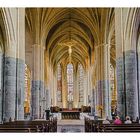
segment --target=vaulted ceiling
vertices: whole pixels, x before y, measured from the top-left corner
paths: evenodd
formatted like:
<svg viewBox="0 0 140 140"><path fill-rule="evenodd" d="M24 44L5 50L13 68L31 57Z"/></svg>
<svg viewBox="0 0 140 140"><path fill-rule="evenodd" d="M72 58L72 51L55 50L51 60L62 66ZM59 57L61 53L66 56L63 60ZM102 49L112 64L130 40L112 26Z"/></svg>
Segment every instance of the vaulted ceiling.
<svg viewBox="0 0 140 140"><path fill-rule="evenodd" d="M112 43L111 50L112 63L114 63L115 59L115 47L114 42L115 44L114 27L114 9L112 8L27 8L26 11L26 29L31 35L33 42L34 43L41 44L41 45L46 47L46 51L48 52L49 58L53 66L56 67L58 63L63 63L67 64L69 61L69 52L68 54L69 47L68 47L71 43L72 53L71 58L73 63L76 63L80 62L85 67L86 65L90 65L91 60L93 56L90 55L94 53L92 53L97 45L102 43L105 42L107 43L110 38L111 45Z"/></svg>

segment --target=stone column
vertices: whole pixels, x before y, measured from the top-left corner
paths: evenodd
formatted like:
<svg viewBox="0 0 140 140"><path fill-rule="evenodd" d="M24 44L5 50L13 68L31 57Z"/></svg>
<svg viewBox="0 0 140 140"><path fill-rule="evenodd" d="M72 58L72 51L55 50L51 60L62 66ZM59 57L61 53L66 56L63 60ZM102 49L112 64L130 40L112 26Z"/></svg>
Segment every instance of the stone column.
<svg viewBox="0 0 140 140"><path fill-rule="evenodd" d="M91 68L90 67L89 74L89 88L90 102L91 108L91 112L92 114L93 106L93 98L94 100L93 93L92 82L92 78L91 74L92 76L91 72Z"/></svg>
<svg viewBox="0 0 140 140"><path fill-rule="evenodd" d="M110 74L109 76L110 68L110 45L108 44L106 45L104 45L103 48L103 58L101 59L105 60L103 62L103 68L102 66L103 72L103 82L102 80L103 84L102 88L103 92L103 110L104 118L109 117L107 118L111 119L111 100L110 85L110 80L109 78Z"/></svg>
<svg viewBox="0 0 140 140"><path fill-rule="evenodd" d="M73 107L76 108L78 107L79 98L78 97L78 93L79 95L78 90L78 73L76 69L73 74L74 76L73 84L74 83L73 87L74 85L73 89L74 87L73 96Z"/></svg>
<svg viewBox="0 0 140 140"><path fill-rule="evenodd" d="M117 113L121 118L125 118L126 114L125 113L125 98L124 93L125 95L124 88L124 64L123 57L119 57L121 58L117 58L116 63L116 68L117 72L116 70L117 76Z"/></svg>
<svg viewBox="0 0 140 140"><path fill-rule="evenodd" d="M97 106L98 106L97 102L98 98L97 93L98 93L97 88L97 84L95 87L95 91L94 94L95 92L94 97L95 101L94 99L95 103L94 101L95 109L95 115L99 114L98 113Z"/></svg>
<svg viewBox="0 0 140 140"><path fill-rule="evenodd" d="M102 117L102 113L103 101L102 89L103 81L102 83L102 78L101 78L103 73L102 70L103 70L101 66L101 46L96 46L95 49L96 62L97 60L96 64L97 62L96 74L97 78L96 87L96 100L97 98L96 103L96 115L100 116L101 117Z"/></svg>
<svg viewBox="0 0 140 140"><path fill-rule="evenodd" d="M51 66L50 73L50 87L51 91L50 89L51 97L51 105L56 106L56 82L57 82L56 78L56 74L53 72L53 68Z"/></svg>
<svg viewBox="0 0 140 140"><path fill-rule="evenodd" d="M95 89L93 87L92 91L91 102L91 114L94 115L95 115L95 108L96 104L95 97Z"/></svg>
<svg viewBox="0 0 140 140"><path fill-rule="evenodd" d="M88 70L87 77L87 97L88 95L87 105L90 105L91 101L91 93L90 90L91 92L90 87L90 83L91 85L90 81L91 83L90 76L90 70Z"/></svg>
<svg viewBox="0 0 140 140"><path fill-rule="evenodd" d="M88 88L87 79L88 78L87 75L87 71L85 71L84 74L84 104L82 105L87 106L88 104L88 90L87 92Z"/></svg>
<svg viewBox="0 0 140 140"><path fill-rule="evenodd" d="M53 84L53 93L54 101L53 105L56 106L57 104L57 78L55 73L53 76L53 82L52 80Z"/></svg>
<svg viewBox="0 0 140 140"><path fill-rule="evenodd" d="M52 69L50 65L49 70L49 76L48 74L49 78L49 90L51 101L50 99L51 102L50 103L51 107L53 103L53 84L52 80L53 82Z"/></svg>
<svg viewBox="0 0 140 140"><path fill-rule="evenodd" d="M116 71L117 77L116 75L117 89L117 115L121 117L123 119L125 119L126 113L126 106L125 89L125 77L124 56L123 49L124 51L124 36L123 29L125 28L123 24L122 17L123 19L122 12L121 8L115 8L115 29L116 33L115 31L116 41Z"/></svg>
<svg viewBox="0 0 140 140"><path fill-rule="evenodd" d="M38 119L39 117L40 100L41 92L41 68L40 70L41 66L40 60L41 58L41 49L42 49L40 45L36 44L34 45L33 46L33 66L32 70L33 68L33 73L32 78L33 76L32 80L33 78L32 85L32 101L31 99L32 103L32 116L34 119Z"/></svg>
<svg viewBox="0 0 140 140"><path fill-rule="evenodd" d="M0 122L2 122L3 112L3 108L2 110L3 104L2 106L3 102L3 54L1 51L0 56Z"/></svg>
<svg viewBox="0 0 140 140"><path fill-rule="evenodd" d="M16 114L15 119L19 120L23 120L24 118L24 94L25 94L24 90L25 86L25 79L24 81L25 77L25 8L18 8L17 11L17 45L16 49L17 53L16 52L17 57L16 62L16 78L17 76L16 83L17 83L16 86Z"/></svg>
<svg viewBox="0 0 140 140"><path fill-rule="evenodd" d="M16 115L17 115L16 118L18 120L23 120L24 118L24 96L25 98L24 94L25 94L24 90L25 86L24 87L25 81L25 61L21 60L22 59L17 59L17 85L16 89L17 87L16 91L17 89L16 101L17 99L16 103L17 107L15 108L17 109L16 112L17 112Z"/></svg>
<svg viewBox="0 0 140 140"><path fill-rule="evenodd" d="M136 51L132 50L129 50L125 52L125 78L126 94L126 113L127 113L126 115L130 116L134 119L139 116L138 109L138 99L137 82L137 66L136 55Z"/></svg>
<svg viewBox="0 0 140 140"><path fill-rule="evenodd" d="M45 107L46 109L45 104L45 102L44 104L45 100L45 92L44 77L44 56L45 46L44 48L41 44L40 53L40 67L41 65L40 70L40 115L41 119L42 117L45 113Z"/></svg>
<svg viewBox="0 0 140 140"><path fill-rule="evenodd" d="M67 77L66 68L62 68L62 106L63 108L67 108Z"/></svg>
<svg viewBox="0 0 140 140"><path fill-rule="evenodd" d="M139 104L138 102L139 106L139 118L140 116L140 37L139 37L137 49L137 53L138 57L137 56L138 60L137 58L138 62L137 61L138 65L138 72L137 70L138 76L138 86L139 100Z"/></svg>
<svg viewBox="0 0 140 140"><path fill-rule="evenodd" d="M96 50L97 66L97 85L96 83L97 89L97 106L98 114L103 118L109 117L110 120L111 118L111 98L110 94L109 79L109 74L110 60L110 56L109 45L103 44L97 46L95 52Z"/></svg>
<svg viewBox="0 0 140 140"><path fill-rule="evenodd" d="M33 78L32 85L32 114L33 118L37 119L38 118L42 118L43 114L45 113L45 109L43 104L45 103L43 103L45 99L46 94L45 96L44 94L45 90L44 87L45 89L44 80L44 47L40 46L42 45L34 44L36 45L33 45L33 73L32 78L33 76L32 80Z"/></svg>
<svg viewBox="0 0 140 140"><path fill-rule="evenodd" d="M3 119L4 117L5 121L9 121L10 117L13 121L15 118L15 113L16 109L15 111L16 105L15 107L16 103L16 58L5 56L4 65L4 114Z"/></svg>
<svg viewBox="0 0 140 140"><path fill-rule="evenodd" d="M125 110L125 101L126 103L125 99L125 95L124 84L124 63L123 58L119 57L121 58L118 58L116 62L116 66L117 72L116 71L117 75L117 113L121 118L125 118L126 115Z"/></svg>
<svg viewBox="0 0 140 140"><path fill-rule="evenodd" d="M76 79L76 100L77 98L76 103L76 107L78 108L82 107L80 105L79 98L80 94L80 90L79 87L80 89L79 84L79 72L77 72Z"/></svg>
<svg viewBox="0 0 140 140"><path fill-rule="evenodd" d="M45 98L44 100L45 97L44 92L45 92L44 89L44 83L41 79L40 84L40 93L39 100L40 112L40 116L38 117L42 118L43 114L45 114L44 103ZM40 74L42 74L41 72Z"/></svg>
<svg viewBox="0 0 140 140"><path fill-rule="evenodd" d="M46 86L46 93L45 91L46 97L46 109L49 109L51 105L51 98L50 93L48 88Z"/></svg>

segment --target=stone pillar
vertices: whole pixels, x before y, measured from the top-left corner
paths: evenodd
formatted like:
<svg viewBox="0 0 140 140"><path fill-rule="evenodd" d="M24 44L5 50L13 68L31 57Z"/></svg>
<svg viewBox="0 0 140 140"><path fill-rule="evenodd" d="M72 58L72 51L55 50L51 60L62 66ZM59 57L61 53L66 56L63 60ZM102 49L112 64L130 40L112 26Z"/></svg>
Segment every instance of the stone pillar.
<svg viewBox="0 0 140 140"><path fill-rule="evenodd" d="M109 117L110 120L111 118L111 97L110 92L109 79L109 75L110 59L110 50L109 52L110 46L107 44L102 44L97 46L95 52L96 50L97 65L98 63L97 68L97 85L96 83L97 89L97 106L98 114L103 118Z"/></svg>
<svg viewBox="0 0 140 140"><path fill-rule="evenodd" d="M33 72L32 77L32 101L31 99L32 103L32 117L35 119L42 118L43 114L45 110L43 107L44 97L45 99L44 90L44 47L40 46L42 45L34 44L33 47L33 57L32 59L33 61L32 74Z"/></svg>
<svg viewBox="0 0 140 140"><path fill-rule="evenodd" d="M33 46L33 66L32 70L33 68L33 73L32 78L33 76L32 80L33 78L32 85L32 100L31 98L32 106L32 115L33 119L38 119L39 117L40 102L41 90L41 70L40 72L41 65L40 61L41 57L41 49L42 49L40 45L36 44L34 45Z"/></svg>
<svg viewBox="0 0 140 140"><path fill-rule="evenodd" d="M133 20L131 16L131 10L133 11L132 9L126 8L128 9L119 8L115 8L115 30L116 42L116 46L117 70L117 94L118 96L117 101L117 105L118 115L119 115L123 118L121 119L125 119L125 116L128 115L132 117L132 119L136 119L137 116L139 116L138 109L138 102L137 75L137 68L136 51L136 47L135 43L136 40L130 31L132 27L133 23L133 22L130 23L129 21Z"/></svg>
<svg viewBox="0 0 140 140"><path fill-rule="evenodd" d="M76 103L76 107L78 108L82 107L80 105L79 99L80 99L79 95L80 97L80 93L79 80L79 72L77 72L76 79L76 100L77 98Z"/></svg>
<svg viewBox="0 0 140 140"><path fill-rule="evenodd" d="M115 8L115 28L116 44L116 70L117 78L116 76L117 88L117 115L121 117L123 119L125 119L126 114L125 107L126 109L125 102L126 102L125 99L125 87L124 80L125 82L124 77L125 79L124 74L125 76L124 72L125 68L124 70L124 56L123 52L124 48L124 36L123 29L125 29L124 25L123 24L124 22L122 20L122 12L121 8Z"/></svg>
<svg viewBox="0 0 140 140"><path fill-rule="evenodd" d="M103 83L102 88L103 92L102 90L103 94L103 112L104 118L109 117L107 118L111 119L111 100L110 85L110 78L109 80L110 73L109 75L110 69L110 45L106 44L108 45L104 45L103 48L103 59L102 57L103 61L102 59L103 63L103 68L102 66L103 72L102 70L103 74L103 78L104 76L102 83Z"/></svg>
<svg viewBox="0 0 140 140"><path fill-rule="evenodd" d="M95 115L99 115L99 112L98 107L100 104L100 100L102 100L102 98L99 98L99 91L98 93L99 89L98 85L99 87L98 82L97 80L96 85L95 91L96 89L95 93L95 97L94 95L95 101Z"/></svg>
<svg viewBox="0 0 140 140"><path fill-rule="evenodd" d="M57 104L57 81L56 74L54 74L53 77L53 82L52 80L53 84L53 96L54 100L53 105L56 106Z"/></svg>
<svg viewBox="0 0 140 140"><path fill-rule="evenodd" d="M120 58L117 58L116 62L116 66L117 80L117 116L118 114L121 118L125 118L126 114L125 113L125 98L124 83L124 62L123 57L118 57Z"/></svg>
<svg viewBox="0 0 140 140"><path fill-rule="evenodd" d="M89 86L89 93L90 97L89 101L90 99L91 112L92 114L93 107L93 103L94 99L93 94L92 82L92 78L91 74L92 76L91 72L91 68L89 71L89 84L88 82Z"/></svg>
<svg viewBox="0 0 140 140"><path fill-rule="evenodd" d="M67 108L67 77L66 68L62 68L62 106L63 108Z"/></svg>
<svg viewBox="0 0 140 140"><path fill-rule="evenodd" d="M38 117L42 118L43 114L45 114L44 103L43 104L44 100L44 83L41 79L40 84L40 92L39 101L40 111L39 115L41 115Z"/></svg>
<svg viewBox="0 0 140 140"><path fill-rule="evenodd" d="M78 73L76 69L73 75L74 75L74 80L73 81L74 85L72 86L74 86L73 97L73 107L76 108L78 107L79 98L78 93L79 95L78 88Z"/></svg>
<svg viewBox="0 0 140 140"><path fill-rule="evenodd" d="M3 105L3 53L0 53L0 122L2 122L3 112L3 108L2 110L3 106L2 103Z"/></svg>
<svg viewBox="0 0 140 140"><path fill-rule="evenodd" d="M94 115L95 115L95 108L96 104L95 97L95 89L93 87L92 91L91 102L91 114Z"/></svg>
<svg viewBox="0 0 140 140"><path fill-rule="evenodd" d="M137 70L138 74L138 89L139 93L138 91L139 95L139 104L138 102L139 106L139 118L140 116L140 39L139 37L139 42L137 47L137 51L138 59L137 58L138 62L137 61L138 65L138 72Z"/></svg>
<svg viewBox="0 0 140 140"><path fill-rule="evenodd" d="M41 46L40 51L40 67L41 65L40 70L40 117L42 118L43 117L45 113L45 108L47 107L44 106L45 102L44 104L45 100L45 92L44 77L44 55L45 47Z"/></svg>
<svg viewBox="0 0 140 140"><path fill-rule="evenodd" d="M87 105L90 105L91 101L91 93L90 86L91 82L90 77L90 70L88 70L87 77L87 97L88 95Z"/></svg>
<svg viewBox="0 0 140 140"><path fill-rule="evenodd" d="M17 107L16 108L16 113L17 111L16 116L17 114L16 119L19 120L23 120L24 118L24 94L25 94L24 90L25 86L24 87L25 81L25 62L23 60L19 59L17 59L17 80L16 78L17 82L17 86L16 89L17 87L16 92L17 92L16 99L17 100L16 103Z"/></svg>
<svg viewBox="0 0 140 140"><path fill-rule="evenodd" d="M102 116L102 109L101 111L102 107L102 86L101 75L102 77L101 73L102 75L101 69L102 71L101 64L101 53L100 48L101 50L100 46L96 46L95 49L95 54L97 67L96 65L97 68L96 69L97 82L96 80L96 110L95 108L96 112L96 115L100 116L101 118Z"/></svg>
<svg viewBox="0 0 140 140"><path fill-rule="evenodd" d="M138 99L137 82L137 69L136 52L133 50L129 50L125 52L125 83L126 89L125 87L126 91L126 113L127 113L126 115L130 116L134 119L135 119L139 116L138 109Z"/></svg>
<svg viewBox="0 0 140 140"><path fill-rule="evenodd" d="M16 114L15 119L18 120L23 120L24 118L24 97L25 91L24 93L25 83L25 79L24 81L25 77L25 8L17 8L17 42L16 53L17 51L16 55L17 59L16 57L16 72L17 70L16 75Z"/></svg>
<svg viewBox="0 0 140 140"><path fill-rule="evenodd" d="M51 104L51 98L49 89L46 88L46 109L50 108Z"/></svg>
<svg viewBox="0 0 140 140"><path fill-rule="evenodd" d="M54 72L52 67L51 66L50 73L50 80L51 78L50 83L50 87L51 91L50 89L51 97L51 105L56 106L56 100L57 102L56 97L56 82L57 82L56 78L56 74Z"/></svg>
<svg viewBox="0 0 140 140"><path fill-rule="evenodd" d="M16 101L16 59L11 57L6 56L4 62L4 114L3 119L4 117L5 121L9 121L10 117L13 121L15 119L16 109L15 111L16 105L15 107Z"/></svg>
<svg viewBox="0 0 140 140"><path fill-rule="evenodd" d="M87 85L88 87L87 80L88 77L87 76L87 71L85 71L84 74L84 104L82 105L87 106L88 104L88 90L87 92L88 88Z"/></svg>

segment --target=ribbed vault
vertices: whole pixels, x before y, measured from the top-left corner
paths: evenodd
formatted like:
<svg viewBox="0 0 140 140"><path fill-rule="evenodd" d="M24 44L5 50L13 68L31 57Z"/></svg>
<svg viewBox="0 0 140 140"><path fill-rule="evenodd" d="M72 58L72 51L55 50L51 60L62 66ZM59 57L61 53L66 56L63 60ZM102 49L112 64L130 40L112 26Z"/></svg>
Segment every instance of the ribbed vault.
<svg viewBox="0 0 140 140"><path fill-rule="evenodd" d="M91 54L93 54L94 48L95 46L105 42L106 43L110 42L114 45L114 41L111 41L115 38L114 35L114 9L110 8L27 8L26 11L26 23L28 30L32 35L35 44L40 44L44 46L46 46L46 50L49 57L49 60L52 65L54 69L57 68L57 64L60 63L67 64L69 61L68 45L71 41L72 45L71 47L72 49L72 54L71 56L72 60L70 60L74 63L80 62L83 66L85 68L87 68L90 64L92 58ZM114 59L115 51L114 46L111 46L111 59L112 63L115 63Z"/></svg>

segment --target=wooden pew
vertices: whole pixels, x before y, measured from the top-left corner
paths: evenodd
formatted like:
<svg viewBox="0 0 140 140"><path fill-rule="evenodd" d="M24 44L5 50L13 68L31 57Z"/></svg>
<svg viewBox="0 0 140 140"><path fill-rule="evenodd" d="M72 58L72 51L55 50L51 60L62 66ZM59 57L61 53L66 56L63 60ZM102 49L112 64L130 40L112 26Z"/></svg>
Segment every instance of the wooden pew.
<svg viewBox="0 0 140 140"><path fill-rule="evenodd" d="M98 127L98 132L140 132L140 124L123 124L119 125L111 124L105 124L107 125L103 124L99 126Z"/></svg>
<svg viewBox="0 0 140 140"><path fill-rule="evenodd" d="M91 119L85 117L85 132L97 132L97 129L98 125L102 123L102 121L100 120L95 120L97 121L93 120L89 120Z"/></svg>
<svg viewBox="0 0 140 140"><path fill-rule="evenodd" d="M0 128L0 133L13 133L11 132L18 133L23 133L36 132L36 127L35 129L31 128Z"/></svg>
<svg viewBox="0 0 140 140"><path fill-rule="evenodd" d="M123 124L119 125L111 124L102 124L102 120L96 120L98 121L92 120L88 119L90 118L85 118L85 132L118 132L116 133L121 132L140 132L140 124L135 124L137 123L131 124Z"/></svg>
<svg viewBox="0 0 140 140"><path fill-rule="evenodd" d="M0 124L0 132L57 132L57 119L55 118L50 118L50 120L45 120L29 121L21 121L7 122L3 124Z"/></svg>

